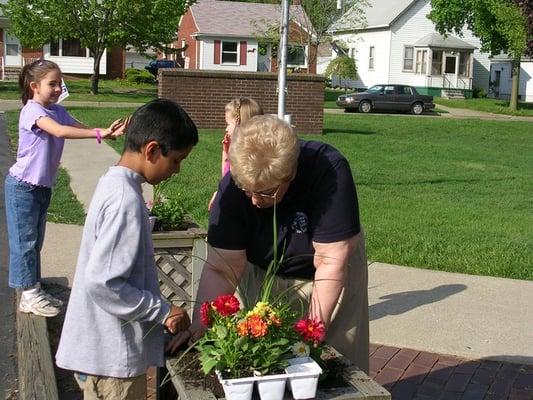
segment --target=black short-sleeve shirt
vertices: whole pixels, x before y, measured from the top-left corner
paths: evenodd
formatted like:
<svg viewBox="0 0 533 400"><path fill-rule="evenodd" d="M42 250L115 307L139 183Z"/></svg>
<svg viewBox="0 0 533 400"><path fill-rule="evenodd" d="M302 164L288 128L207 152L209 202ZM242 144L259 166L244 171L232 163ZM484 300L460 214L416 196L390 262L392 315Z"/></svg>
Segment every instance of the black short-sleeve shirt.
<svg viewBox="0 0 533 400"><path fill-rule="evenodd" d="M282 200L276 207L278 239L278 256L284 256L277 275L289 277L313 279L314 275L313 256L314 250L311 242L330 243L347 239L359 233L360 226L357 195L355 186L348 162L341 153L331 146L322 142L301 140L297 174ZM231 250L246 250L247 260L266 270L273 257L273 219L274 207L262 209L255 207L243 191L236 186L229 173L220 182L218 193L210 214L208 232L208 243L213 247Z"/></svg>

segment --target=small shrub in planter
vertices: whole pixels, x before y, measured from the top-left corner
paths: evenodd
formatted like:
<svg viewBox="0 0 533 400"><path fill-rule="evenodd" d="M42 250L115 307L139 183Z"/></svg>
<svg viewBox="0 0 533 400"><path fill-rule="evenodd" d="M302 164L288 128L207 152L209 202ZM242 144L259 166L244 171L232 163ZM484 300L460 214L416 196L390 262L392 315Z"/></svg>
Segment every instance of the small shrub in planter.
<svg viewBox="0 0 533 400"><path fill-rule="evenodd" d="M172 196L167 196L163 194L164 187L167 185L168 181L166 181L154 186L154 199L152 203L148 204L150 216L156 217L154 228L154 231L168 231L185 230L192 225L194 225L188 216L185 209L181 204L179 198L179 194Z"/></svg>

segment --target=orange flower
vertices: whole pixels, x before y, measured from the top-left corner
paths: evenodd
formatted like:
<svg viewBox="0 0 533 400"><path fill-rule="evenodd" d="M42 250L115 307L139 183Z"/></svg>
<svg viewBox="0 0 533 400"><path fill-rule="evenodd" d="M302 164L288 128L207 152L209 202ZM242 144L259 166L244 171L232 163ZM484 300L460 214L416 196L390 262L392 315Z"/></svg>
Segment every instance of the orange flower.
<svg viewBox="0 0 533 400"><path fill-rule="evenodd" d="M242 320L237 323L237 332L239 336L247 336L249 331L249 329L248 324L246 320Z"/></svg>
<svg viewBox="0 0 533 400"><path fill-rule="evenodd" d="M267 333L267 324L263 321L261 317L257 315L253 315L248 318L248 325L250 333L253 337L262 337L266 335Z"/></svg>

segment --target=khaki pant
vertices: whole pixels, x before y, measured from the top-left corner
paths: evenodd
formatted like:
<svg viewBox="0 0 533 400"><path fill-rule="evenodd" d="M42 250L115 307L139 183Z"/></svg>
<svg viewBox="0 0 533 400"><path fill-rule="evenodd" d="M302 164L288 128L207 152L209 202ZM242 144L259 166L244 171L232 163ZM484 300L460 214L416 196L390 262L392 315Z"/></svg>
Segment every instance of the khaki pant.
<svg viewBox="0 0 533 400"><path fill-rule="evenodd" d="M351 257L347 268L348 272L342 293L333 314L331 323L327 333L326 342L332 346L367 374L369 369L369 325L368 302L368 271L363 231L357 237L357 246ZM292 302L300 309L301 303L308 309L314 282L295 279L285 279L277 277L273 289L273 293L283 293L286 289L291 288L288 292L300 301ZM249 304L257 299L266 272L250 263L242 279L240 294L246 298Z"/></svg>
<svg viewBox="0 0 533 400"><path fill-rule="evenodd" d="M77 382L84 394L84 400L146 400L147 392L147 379L146 374L131 378L119 378L85 375L86 379L82 380L80 375L76 373L74 375Z"/></svg>

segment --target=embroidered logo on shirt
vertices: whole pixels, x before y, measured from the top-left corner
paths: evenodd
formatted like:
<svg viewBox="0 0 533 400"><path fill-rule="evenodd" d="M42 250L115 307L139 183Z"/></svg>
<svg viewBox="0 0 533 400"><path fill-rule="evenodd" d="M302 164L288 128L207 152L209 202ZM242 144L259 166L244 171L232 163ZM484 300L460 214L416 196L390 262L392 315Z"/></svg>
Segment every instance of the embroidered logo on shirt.
<svg viewBox="0 0 533 400"><path fill-rule="evenodd" d="M305 233L307 232L308 222L308 218L306 214L302 212L296 212L293 217L291 224L291 230L296 233L300 234Z"/></svg>

